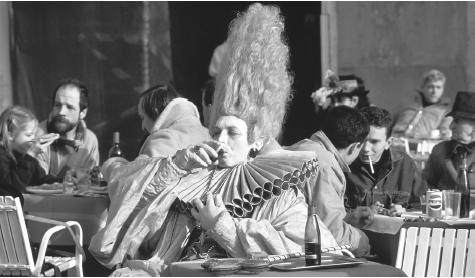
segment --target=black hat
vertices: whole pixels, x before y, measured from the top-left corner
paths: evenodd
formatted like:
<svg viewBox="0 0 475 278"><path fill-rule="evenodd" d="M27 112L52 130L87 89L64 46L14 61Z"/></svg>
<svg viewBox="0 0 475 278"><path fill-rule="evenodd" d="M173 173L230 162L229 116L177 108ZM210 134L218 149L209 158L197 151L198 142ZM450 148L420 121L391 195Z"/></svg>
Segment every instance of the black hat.
<svg viewBox="0 0 475 278"><path fill-rule="evenodd" d="M340 75L339 77L339 81L336 82L336 87L340 88L339 89L335 94L345 95L354 96L352 95L362 96L367 95L370 91L365 89L365 88L363 79L353 74L349 75Z"/></svg>
<svg viewBox="0 0 475 278"><path fill-rule="evenodd" d="M447 115L450 116L461 118L465 118L475 120L475 93L473 92L458 92L456 96L452 111Z"/></svg>

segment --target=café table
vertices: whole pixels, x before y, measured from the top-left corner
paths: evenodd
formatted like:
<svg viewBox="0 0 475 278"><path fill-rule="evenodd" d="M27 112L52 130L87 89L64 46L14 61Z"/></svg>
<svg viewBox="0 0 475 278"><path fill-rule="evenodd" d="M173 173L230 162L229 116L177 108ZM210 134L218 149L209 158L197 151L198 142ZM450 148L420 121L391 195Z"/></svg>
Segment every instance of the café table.
<svg viewBox="0 0 475 278"><path fill-rule="evenodd" d="M107 197L77 196L70 194L24 194L24 204L23 211L27 214L63 221L73 220L78 222L82 225L84 245L89 245L92 236L101 228L105 226L108 212L109 201ZM42 237L48 226L44 224L27 221L27 228L32 243L40 243ZM71 240L68 234L61 232L58 236L53 238L52 244L59 246L71 245Z"/></svg>
<svg viewBox="0 0 475 278"><path fill-rule="evenodd" d="M465 218L450 220L442 219L435 221L430 221L426 215L419 211L420 212L412 212L404 213L399 217L395 217L383 215L375 215L373 223L363 228L363 230L368 237L370 242L372 255L376 255L378 262L390 265L395 265L397 255L399 238L401 228L418 227L441 228L466 229L475 229L475 219ZM421 215L426 221L408 221L406 220L419 218Z"/></svg>
<svg viewBox="0 0 475 278"><path fill-rule="evenodd" d="M369 261L365 261L364 263L356 266L327 269L309 270L289 271L267 270L260 272L248 274L248 272L240 273L240 272L229 274L233 277L284 277L364 277L406 277L406 274L401 270L391 266ZM205 260L195 260L197 261L179 262L175 262L170 265L170 275L176 277L196 277L215 276L215 274L209 272L202 268L201 265Z"/></svg>

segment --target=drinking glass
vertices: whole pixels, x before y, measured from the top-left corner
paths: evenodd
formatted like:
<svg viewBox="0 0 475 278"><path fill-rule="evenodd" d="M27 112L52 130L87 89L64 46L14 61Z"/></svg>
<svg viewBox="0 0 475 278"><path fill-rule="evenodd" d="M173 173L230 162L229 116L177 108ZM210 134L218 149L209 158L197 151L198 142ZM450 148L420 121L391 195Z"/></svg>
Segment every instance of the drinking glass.
<svg viewBox="0 0 475 278"><path fill-rule="evenodd" d="M461 193L459 192L455 192L451 190L452 191L447 191L444 193L445 211L445 216L447 219L454 218L459 218L460 216L461 195Z"/></svg>

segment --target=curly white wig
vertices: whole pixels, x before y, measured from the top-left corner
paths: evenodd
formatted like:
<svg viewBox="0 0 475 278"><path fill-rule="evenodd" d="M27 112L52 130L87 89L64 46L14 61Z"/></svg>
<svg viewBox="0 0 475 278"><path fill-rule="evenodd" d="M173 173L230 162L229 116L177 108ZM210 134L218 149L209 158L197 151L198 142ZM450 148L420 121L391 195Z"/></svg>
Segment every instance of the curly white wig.
<svg viewBox="0 0 475 278"><path fill-rule="evenodd" d="M220 116L230 115L235 116L245 121L248 127L248 141L252 143L259 138L264 140L277 137L281 130L291 89L292 78L288 71L289 61L289 49L283 38L284 32L284 23L278 7L272 6L266 6L256 3L249 7L245 13L239 15L231 22L227 42L229 48L227 55L224 59L216 80L216 86L210 122L213 127Z"/></svg>

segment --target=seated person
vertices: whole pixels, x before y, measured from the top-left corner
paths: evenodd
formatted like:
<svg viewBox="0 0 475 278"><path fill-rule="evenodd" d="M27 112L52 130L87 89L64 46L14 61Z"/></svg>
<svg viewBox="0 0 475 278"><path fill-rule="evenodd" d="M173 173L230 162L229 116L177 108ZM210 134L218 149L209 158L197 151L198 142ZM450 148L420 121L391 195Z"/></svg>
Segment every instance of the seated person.
<svg viewBox="0 0 475 278"><path fill-rule="evenodd" d="M426 180L430 188L436 188L441 190L448 189L454 189L457 182L458 169L461 165L463 157L467 157L468 177L471 188L471 190L475 190L475 93L471 92L458 92L451 112L448 114L454 118L451 125L452 133L452 139L448 141L443 141L434 147L430 155L425 168L423 172L423 176Z"/></svg>
<svg viewBox="0 0 475 278"><path fill-rule="evenodd" d="M353 214L347 214L344 204L346 185L346 179L344 173L350 171L349 166L357 157L369 130L369 124L362 114L358 110L345 106L339 106L329 110L323 123L323 128L312 135L310 139L305 139L287 148L288 150L301 151L312 151L317 155L319 162L319 167L316 177L311 179L302 189L309 205L315 205L318 211L318 215L333 234L339 245L352 244L351 251L357 256L367 255L370 250L368 238L359 228L371 222L373 212L368 208L356 209Z"/></svg>
<svg viewBox="0 0 475 278"><path fill-rule="evenodd" d="M372 206L379 202L382 205L387 209L394 209L398 212L402 212L406 208L420 208L419 196L424 194L426 190L424 181L422 181L421 174L412 158L400 149L391 147L390 138L392 119L391 115L387 110L373 106L364 108L361 111L369 122L370 126L370 131L363 145L363 147L358 157L350 166L351 171L345 173L347 182L346 196L347 198L347 207L352 210L358 206Z"/></svg>
<svg viewBox="0 0 475 278"><path fill-rule="evenodd" d="M310 152L290 152L277 148L264 150L266 144L279 134L285 114L285 109L291 88L291 77L287 70L289 55L288 47L282 41L284 25L278 8L255 3L233 21L229 33L229 55L216 84L218 89L212 108L210 122L210 132L214 140L181 150L166 158L140 156L125 167L113 167L116 158L109 159L103 167L105 177L109 182L109 194L111 202L106 226L92 237L90 251L98 261L110 268L123 264L113 275L165 275L169 264L183 258L220 257L246 257L255 252L269 254L284 254L303 251L307 207L304 196L296 187L316 171L316 156ZM329 247L336 244L332 235L321 222L322 247ZM302 171L299 179L284 185L283 178L298 169ZM266 57L262 59L254 59L249 57Z"/></svg>
<svg viewBox="0 0 475 278"><path fill-rule="evenodd" d="M39 147L46 147L54 141L58 136L53 136L49 139L35 138L38 121L31 111L20 106L12 106L3 111L0 117L0 196L8 196L19 197L23 204L23 194L27 186L38 185L45 183L51 183L61 181L54 176L47 175L36 159L30 155Z"/></svg>
<svg viewBox="0 0 475 278"><path fill-rule="evenodd" d="M76 79L66 79L59 84L54 91L53 98L53 108L49 115L48 119L39 124L37 135L40 136L47 133L58 133L61 137L42 152L35 156L47 173L61 177L71 168L86 168L91 169L99 164L99 150L97 137L92 131L87 128L84 120L88 111L88 90L81 82Z"/></svg>
<svg viewBox="0 0 475 278"><path fill-rule="evenodd" d="M178 150L186 147L190 145L199 143L210 138L207 129L201 125L198 111L195 105L186 99L179 96L178 92L169 84L155 86L147 90L140 95L138 106L138 113L142 121L142 128L149 133L140 149L139 154L143 154L154 157L165 157L174 153Z"/></svg>
<svg viewBox="0 0 475 278"><path fill-rule="evenodd" d="M452 117L445 117L450 108L450 99L447 97L443 97L446 78L444 74L438 70L433 69L424 74L420 88L415 96L410 99L405 103L401 105L395 118L395 124L393 129L392 136L416 138L431 138L431 134L433 130L439 130L441 138L450 138L450 124Z"/></svg>
<svg viewBox="0 0 475 278"><path fill-rule="evenodd" d="M328 76L326 82L325 80L326 85L322 87L311 95L312 100L315 106L315 115L313 122L315 130L320 130L326 113L330 108L343 105L353 108L360 109L370 105L368 97L369 90L366 90L363 79L353 74L349 75L342 75L337 78L336 76Z"/></svg>

